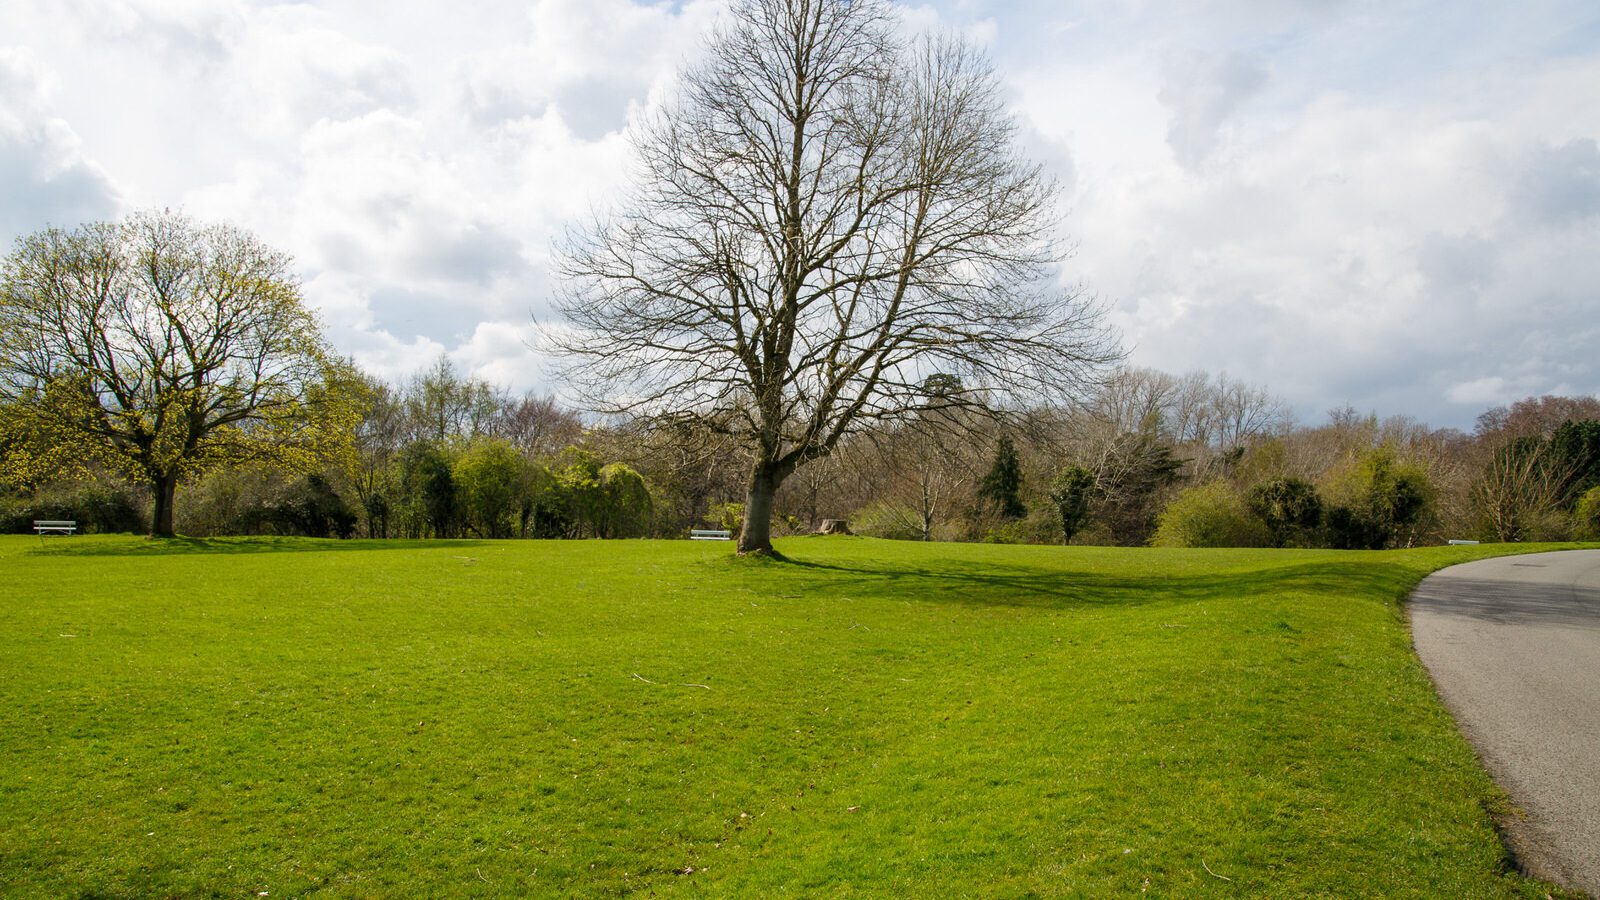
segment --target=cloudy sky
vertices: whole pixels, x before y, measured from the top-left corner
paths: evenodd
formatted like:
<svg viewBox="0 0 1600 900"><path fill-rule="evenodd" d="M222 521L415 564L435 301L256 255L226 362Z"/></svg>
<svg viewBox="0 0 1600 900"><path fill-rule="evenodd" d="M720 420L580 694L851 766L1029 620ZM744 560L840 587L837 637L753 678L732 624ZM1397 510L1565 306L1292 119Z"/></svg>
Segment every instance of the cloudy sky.
<svg viewBox="0 0 1600 900"><path fill-rule="evenodd" d="M990 49L1033 155L1053 168L1065 191L1063 230L1078 246L1062 278L1085 284L1109 306L1136 363L1177 373L1200 368L1269 386L1310 422L1344 403L1381 414L1409 413L1437 425L1468 426L1483 408L1535 393L1600 393L1600 5L1592 0L1505 2L1375 0L956 0L904 7L912 26L958 28ZM377 374L400 378L445 352L463 368L516 389L545 387L541 363L528 347L532 318L548 309L550 240L609 195L627 168L627 121L659 100L722 6L721 0L651 3L612 0L248 2L244 0L7 0L0 8L0 238L163 206L246 226L298 259L307 298L322 311L332 342Z"/></svg>

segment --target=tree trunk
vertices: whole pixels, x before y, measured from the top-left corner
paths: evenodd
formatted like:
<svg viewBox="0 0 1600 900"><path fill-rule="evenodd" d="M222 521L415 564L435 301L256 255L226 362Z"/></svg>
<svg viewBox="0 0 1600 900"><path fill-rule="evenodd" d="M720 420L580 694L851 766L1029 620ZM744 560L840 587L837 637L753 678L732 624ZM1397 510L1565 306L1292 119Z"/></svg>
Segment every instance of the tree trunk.
<svg viewBox="0 0 1600 900"><path fill-rule="evenodd" d="M175 533L173 526L173 507L177 478L175 474L164 474L151 479L154 502L150 533L150 537L173 537Z"/></svg>
<svg viewBox="0 0 1600 900"><path fill-rule="evenodd" d="M772 469L770 464L758 463L753 468L744 508L744 517L736 551L741 554L752 553L769 554L773 552L771 541L771 518L775 493L781 479Z"/></svg>

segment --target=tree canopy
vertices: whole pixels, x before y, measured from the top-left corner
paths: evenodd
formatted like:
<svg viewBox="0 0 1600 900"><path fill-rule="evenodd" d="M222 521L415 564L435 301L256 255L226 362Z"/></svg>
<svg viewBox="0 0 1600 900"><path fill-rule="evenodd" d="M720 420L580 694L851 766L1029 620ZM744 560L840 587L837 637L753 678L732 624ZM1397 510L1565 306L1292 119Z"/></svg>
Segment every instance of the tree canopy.
<svg viewBox="0 0 1600 900"><path fill-rule="evenodd" d="M347 447L359 413L357 383L348 366L330 353L300 295L289 258L241 229L226 225L203 226L178 213L141 213L121 222L90 223L71 230L52 228L22 238L0 268L0 402L6 406L5 427L26 437L8 440L7 469L15 480L93 460L149 484L155 497L152 534L172 534L172 499L179 479L218 465L261 462L303 470Z"/></svg>

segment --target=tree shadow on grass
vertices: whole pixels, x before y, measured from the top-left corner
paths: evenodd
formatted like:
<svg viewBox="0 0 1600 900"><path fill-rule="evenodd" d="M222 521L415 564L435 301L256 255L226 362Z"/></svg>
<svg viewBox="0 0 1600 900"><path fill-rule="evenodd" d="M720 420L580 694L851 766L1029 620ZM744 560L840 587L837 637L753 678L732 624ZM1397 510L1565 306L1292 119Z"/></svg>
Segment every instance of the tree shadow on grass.
<svg viewBox="0 0 1600 900"><path fill-rule="evenodd" d="M1107 575L1088 571L993 562L953 562L942 565L838 564L786 558L781 564L817 573L816 587L836 594L920 602L942 602L973 606L1002 606L1044 608L1120 607L1162 603L1188 603L1210 600L1234 600L1267 593L1304 593L1330 597L1356 595L1398 603L1423 575L1413 567L1380 561L1320 561L1241 572L1173 577L1153 571L1149 576Z"/></svg>
<svg viewBox="0 0 1600 900"><path fill-rule="evenodd" d="M170 538L129 539L125 541L70 543L63 541L31 550L31 555L53 555L83 557L128 557L219 554L226 555L277 553L334 552L355 552L393 550L438 550L480 547L485 541L468 539L444 540L347 540L265 536L204 538L179 536Z"/></svg>

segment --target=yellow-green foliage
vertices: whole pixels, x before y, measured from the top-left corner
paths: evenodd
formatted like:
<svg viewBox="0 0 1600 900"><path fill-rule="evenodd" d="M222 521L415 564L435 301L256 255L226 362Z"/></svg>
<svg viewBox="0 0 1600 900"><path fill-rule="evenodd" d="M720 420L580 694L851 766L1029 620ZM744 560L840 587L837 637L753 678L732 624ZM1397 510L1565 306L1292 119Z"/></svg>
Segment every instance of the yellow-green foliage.
<svg viewBox="0 0 1600 900"><path fill-rule="evenodd" d="M1575 537L1581 540L1600 540L1600 485L1586 491L1576 503L1574 514Z"/></svg>
<svg viewBox="0 0 1600 900"><path fill-rule="evenodd" d="M1251 514L1242 498L1224 481L1215 481L1183 490L1162 513L1151 544L1163 547L1262 547L1271 543L1271 536L1262 522Z"/></svg>
<svg viewBox="0 0 1600 900"><path fill-rule="evenodd" d="M361 408L359 378L323 343L315 315L304 305L289 258L235 227L201 225L179 214L150 212L116 223L92 223L70 231L50 229L25 237L0 265L0 437L4 478L23 482L74 473L91 460L134 479L170 485L218 466L257 462L304 473L347 456Z"/></svg>
<svg viewBox="0 0 1600 900"><path fill-rule="evenodd" d="M529 497L533 482L532 465L507 441L500 439L481 439L468 446L455 461L451 469L458 502L470 528L478 535L493 538L508 537L516 533L519 512Z"/></svg>

